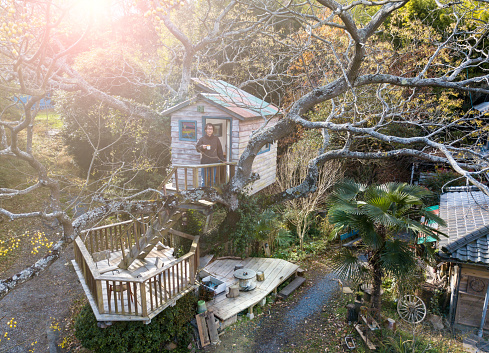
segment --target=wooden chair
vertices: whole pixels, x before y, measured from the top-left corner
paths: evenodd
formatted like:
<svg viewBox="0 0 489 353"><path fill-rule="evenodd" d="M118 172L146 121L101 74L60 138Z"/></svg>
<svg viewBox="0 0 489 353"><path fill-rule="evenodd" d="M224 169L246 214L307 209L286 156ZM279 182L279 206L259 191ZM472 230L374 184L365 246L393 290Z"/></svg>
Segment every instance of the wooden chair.
<svg viewBox="0 0 489 353"><path fill-rule="evenodd" d="M92 254L92 258L95 263L96 267L98 268L98 267L97 263L103 260L107 260L107 263L109 267L110 265L110 252L109 250L105 250L103 251L102 251L95 253Z"/></svg>
<svg viewBox="0 0 489 353"><path fill-rule="evenodd" d="M108 299L110 303L112 292L119 293L119 299L123 298L122 297L122 292L124 291L128 291L131 301L134 302L134 299L132 291L129 283L126 283L122 284L118 284L114 285L110 284L108 288Z"/></svg>

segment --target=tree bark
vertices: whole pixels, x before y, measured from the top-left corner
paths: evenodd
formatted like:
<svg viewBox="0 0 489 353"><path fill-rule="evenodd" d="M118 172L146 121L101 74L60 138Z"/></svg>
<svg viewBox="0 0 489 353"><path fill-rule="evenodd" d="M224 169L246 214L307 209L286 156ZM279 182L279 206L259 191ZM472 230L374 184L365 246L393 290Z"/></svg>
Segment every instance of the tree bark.
<svg viewBox="0 0 489 353"><path fill-rule="evenodd" d="M377 310L377 314L379 314L381 309L381 290L383 270L382 269L380 259L380 252L376 251L370 261L370 265L372 266L373 277L372 290L371 307Z"/></svg>

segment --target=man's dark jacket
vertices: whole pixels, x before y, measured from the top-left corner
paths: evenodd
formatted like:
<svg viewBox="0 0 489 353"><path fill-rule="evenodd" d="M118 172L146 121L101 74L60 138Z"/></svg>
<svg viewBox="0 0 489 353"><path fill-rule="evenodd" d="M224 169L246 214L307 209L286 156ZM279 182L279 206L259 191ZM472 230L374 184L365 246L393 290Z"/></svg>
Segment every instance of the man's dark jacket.
<svg viewBox="0 0 489 353"><path fill-rule="evenodd" d="M220 163L226 161L223 155L222 146L218 137L214 136L215 135L209 136L205 135L199 139L196 146L196 150L201 153L201 164L205 164ZM211 146L210 150L202 148L203 145L209 145Z"/></svg>

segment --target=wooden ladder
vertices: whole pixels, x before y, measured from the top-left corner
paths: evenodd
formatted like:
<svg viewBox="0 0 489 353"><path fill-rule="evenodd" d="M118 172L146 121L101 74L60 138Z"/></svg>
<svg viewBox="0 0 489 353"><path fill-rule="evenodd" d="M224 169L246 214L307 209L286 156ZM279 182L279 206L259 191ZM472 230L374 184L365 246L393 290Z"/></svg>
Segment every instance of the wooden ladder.
<svg viewBox="0 0 489 353"><path fill-rule="evenodd" d="M137 259L141 260L145 258L164 236L168 234L170 230L181 217L183 212L178 211L173 213L166 222L161 222L162 216L156 217L154 221L148 228L144 236L140 238L136 244L132 246L128 253L123 258L118 267L122 269L126 269ZM160 222L164 223L164 227L160 225Z"/></svg>

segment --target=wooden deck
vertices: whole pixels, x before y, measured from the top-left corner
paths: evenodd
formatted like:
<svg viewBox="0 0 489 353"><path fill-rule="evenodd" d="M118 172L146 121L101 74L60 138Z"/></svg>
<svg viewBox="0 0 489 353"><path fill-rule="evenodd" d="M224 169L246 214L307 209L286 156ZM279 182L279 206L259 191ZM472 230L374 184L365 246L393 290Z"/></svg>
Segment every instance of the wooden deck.
<svg viewBox="0 0 489 353"><path fill-rule="evenodd" d="M104 277L113 278L114 281L119 281L125 279L134 279L149 275L155 275L158 269L171 262L177 260L173 255L174 249L166 246L159 250L155 247L145 259L134 261L127 270L116 268L122 258L122 252L120 251L110 254L110 259L97 262L96 266ZM107 287L111 281L105 281L101 283L103 296L112 299L109 301L104 301L104 312L110 313L115 309L122 312L130 312L131 309L130 304L138 306L138 312L142 312L142 305L140 297L135 296L133 292L123 291L122 295L118 292L114 292L108 295ZM186 284L187 279L179 273L175 273L169 270L167 277L160 279L166 283L157 285L165 291L160 294L165 297L172 297L177 294L174 287L173 289L170 283L179 283ZM190 272L187 264L181 273L186 275ZM146 306L149 307L152 305L150 296L146 301ZM124 295L131 295L130 301L123 300ZM145 284L147 293L150 289L149 286L153 284L149 282Z"/></svg>
<svg viewBox="0 0 489 353"><path fill-rule="evenodd" d="M162 306L157 304L158 300L150 296L146 297L145 303L142 302L142 298L136 286L132 285L130 290L125 286L121 292L117 286L121 286L123 280L133 280L156 275L162 267L177 260L173 255L173 249L165 246L161 249L154 248L145 259L135 260L127 270L116 268L122 258L122 251L110 253L107 258L96 262L96 267L105 279L101 283L101 288L103 300L103 314L96 305L91 305L98 321L135 320L149 320L170 304ZM149 293L152 289L159 294L160 301L166 301L170 298L179 299L181 287L193 290L196 286L191 284L189 279L190 269L188 264L182 264L178 271L169 270L164 275L156 277L156 281L150 281L144 282L145 291ZM146 317L141 317L129 314L132 312L141 313L144 307L155 308L160 306L157 310ZM72 261L82 284L85 282L83 276L75 261ZM84 287L89 301L95 303L88 288Z"/></svg>
<svg viewBox="0 0 489 353"><path fill-rule="evenodd" d="M268 295L272 292L276 292L277 287L285 281L295 273L299 267L296 265L281 259L265 258L249 258L242 260L227 259L217 260L206 266L203 270L218 279L226 283L226 291L218 295L211 301L207 303L207 308L213 310L215 316L224 321L231 319L240 312L247 309L251 311L254 305L258 304ZM246 292L241 291L239 296L235 298L227 298L225 294L229 292L229 286L239 282L233 275L235 265L242 265L246 268L256 271L263 271L265 276L265 280L261 282L256 281L257 285L254 290Z"/></svg>
<svg viewBox="0 0 489 353"><path fill-rule="evenodd" d="M148 233L148 223L144 220L137 219L89 229L75 239L74 250L75 258L72 262L88 300L98 321L128 321L139 320L147 322L167 307L175 304L177 300L187 293L191 292L199 285L195 283L195 276L199 263L199 237L186 234L170 228L164 235L159 235L160 242L152 246L151 250L139 252L141 259L135 258L128 267L124 266L119 267L123 253L127 255L134 246L144 247L141 242ZM175 241L174 237L178 237L193 240L188 253L178 258L174 258L172 245Z"/></svg>

